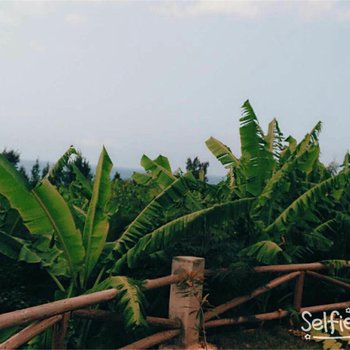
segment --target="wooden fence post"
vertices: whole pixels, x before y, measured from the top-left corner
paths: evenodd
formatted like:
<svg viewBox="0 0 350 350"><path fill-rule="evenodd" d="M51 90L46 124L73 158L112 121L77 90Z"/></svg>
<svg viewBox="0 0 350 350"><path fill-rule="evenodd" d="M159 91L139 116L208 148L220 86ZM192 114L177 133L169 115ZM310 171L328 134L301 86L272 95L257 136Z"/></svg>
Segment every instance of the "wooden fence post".
<svg viewBox="0 0 350 350"><path fill-rule="evenodd" d="M51 346L52 350L62 350L66 349L65 338L68 327L68 323L70 318L70 312L64 313L62 319L53 326L52 341L52 342Z"/></svg>
<svg viewBox="0 0 350 350"><path fill-rule="evenodd" d="M169 319L180 319L182 326L182 332L179 341L179 345L185 348L191 344L198 343L199 337L200 321L198 317L198 312L201 306L203 286L204 276L204 268L205 262L204 258L185 256L173 257L172 268L172 274L177 275L184 275L185 279L184 281L177 284L172 284L170 289L169 312Z"/></svg>
<svg viewBox="0 0 350 350"><path fill-rule="evenodd" d="M303 289L304 285L305 273L306 272L302 271L296 280L294 295L294 308L297 312L301 312L300 311L302 304Z"/></svg>

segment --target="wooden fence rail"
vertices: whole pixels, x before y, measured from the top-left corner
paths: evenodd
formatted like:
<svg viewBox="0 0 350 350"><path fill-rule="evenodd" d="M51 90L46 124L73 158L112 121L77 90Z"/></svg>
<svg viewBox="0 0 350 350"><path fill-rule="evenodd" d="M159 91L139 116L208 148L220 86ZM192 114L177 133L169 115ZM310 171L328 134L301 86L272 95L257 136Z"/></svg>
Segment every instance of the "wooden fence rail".
<svg viewBox="0 0 350 350"><path fill-rule="evenodd" d="M62 319L62 315L57 315L46 319L42 321L36 322L28 326L1 344L0 345L0 349L16 349L44 331L52 326L58 322Z"/></svg>
<svg viewBox="0 0 350 350"><path fill-rule="evenodd" d="M92 310L87 308L94 305L114 299L118 292L115 288L70 298L7 313L0 315L0 329L31 323L30 325L0 344L0 349L15 349L26 343L34 337L49 328L54 327L52 349L64 349L64 338L66 333L68 321L71 316L76 317L112 321L121 321L120 317L114 312L103 310ZM302 300L305 276L308 276L343 288L350 289L350 284L316 272L327 269L327 265L320 263L300 264L259 266L252 269L252 273L287 273L274 279L250 293L233 299L206 312L204 316L204 325L206 329L221 326L233 325L248 322L259 322L287 317L290 313L286 310L280 310L267 313L223 319L212 319L252 299L294 279L296 280L294 292L294 309L300 313L305 311L314 312L350 308L350 301L316 306L302 307ZM176 306L179 302L179 287L175 287L172 291L169 302L170 318L164 318L149 316L145 318L150 325L155 325L165 328L166 330L137 341L124 347L123 349L146 349L177 337L177 344L184 347L188 346L190 341L198 340L198 326L190 315L194 313L193 307L199 309L201 302L197 300L197 306L192 306L196 299L188 293L181 298L193 298L186 301L180 300L180 304L184 305L183 310L176 310ZM204 270L204 262L203 258L187 257L174 257L172 275L146 280L142 287L147 290L180 283L196 276L203 280L203 275L212 276L222 272L227 272L227 269L211 270ZM196 287L196 296L201 295L202 284L198 283ZM344 266L350 268L350 261Z"/></svg>
<svg viewBox="0 0 350 350"><path fill-rule="evenodd" d="M263 286L258 288L249 294L244 296L237 297L223 304L212 309L206 313L204 318L206 322L207 321L218 316L219 315L244 303L260 295L265 293L278 286L286 282L295 278L300 275L300 272L296 271L283 276L278 277L270 282Z"/></svg>

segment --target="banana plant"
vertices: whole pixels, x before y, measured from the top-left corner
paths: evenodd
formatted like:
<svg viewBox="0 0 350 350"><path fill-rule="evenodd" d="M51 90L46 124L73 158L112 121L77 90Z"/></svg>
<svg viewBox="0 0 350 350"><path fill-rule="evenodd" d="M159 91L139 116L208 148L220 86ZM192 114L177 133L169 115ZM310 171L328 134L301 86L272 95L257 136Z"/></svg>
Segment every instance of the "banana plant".
<svg viewBox="0 0 350 350"><path fill-rule="evenodd" d="M58 286L60 293L60 297L69 297L91 292L103 288L117 288L121 290L119 301L127 326L134 327L144 325L145 321L140 300L136 300L142 293L140 285L131 279L121 276L110 278L101 262L106 245L106 240L109 227L109 215L108 206L111 188L110 174L112 163L104 147L99 159L93 184L90 189L91 195L86 211L79 209L80 219L77 218L77 210L66 201L55 186L50 181L54 176L55 171L72 156L77 152L71 147L51 171L34 189L30 190L17 171L4 157L0 156L0 193L8 202L12 209L16 210L27 230L26 234L21 237L17 235L15 230L8 232L0 231L0 252L8 257L29 263L40 263L42 268L46 270ZM83 225L77 225L77 221L81 222L83 217Z"/></svg>
<svg viewBox="0 0 350 350"><path fill-rule="evenodd" d="M338 174L331 176L319 159L320 149L318 139L321 128L320 121L299 143L291 136L284 138L276 119L271 120L266 136L259 124L256 114L248 101L242 105L243 114L240 121L241 158L235 156L229 147L212 137L206 141L207 146L212 153L228 170L229 185L233 198L255 198L249 215L252 222L247 233L251 243L240 255L250 256L263 263L274 263L278 260L288 262L295 260L302 259L313 252L329 251L333 245L333 231L332 226L341 217L334 213L334 208L339 204L349 182L348 162L344 160L343 170Z"/></svg>
<svg viewBox="0 0 350 350"><path fill-rule="evenodd" d="M224 201L216 201L207 199L215 196L218 191L217 186L210 185L194 178L190 172L183 175L172 175L170 164L166 157L160 156L153 160L144 155L141 162L147 173L134 173L133 177L136 182L143 185L153 187L155 183L159 188L163 188L128 226L119 238L113 244L113 248L108 258L112 265L109 270L112 275L122 273L126 268L133 269L145 258L160 255L164 249L170 247L177 241L185 237L192 237L195 231L199 237L206 230L230 219L238 219L244 217L249 210L252 201L248 198L242 200Z"/></svg>
<svg viewBox="0 0 350 350"><path fill-rule="evenodd" d="M106 242L109 223L110 172L112 164L104 148L101 153L92 187L75 168L77 180L83 186L89 205L82 208L66 201L59 191L51 182L59 168L68 161L69 157L74 156L75 150L69 149L47 176L32 190L28 189L25 182L16 171L4 158L0 158L0 193L6 198L13 209L17 210L28 231L26 237L19 237L14 233L0 232L0 251L9 257L30 263L39 263L51 276L64 296L71 296L117 285L123 292L123 296L120 300L124 306L126 324L137 326L144 324L142 303L137 300L142 288L133 280L119 275L125 267L134 268L147 255L156 254L183 236L202 229L211 222L215 223L218 216L231 212L230 216L240 216L247 211L250 200L237 201L205 207L195 193L202 186L211 187L205 183L201 184L190 174L178 177L172 175L166 157L160 157L154 162L144 157L147 161L146 167L151 172L167 172L167 177L160 174L160 182L164 188L140 213L116 242ZM181 208L186 201L186 214L169 218L164 212L172 208Z"/></svg>

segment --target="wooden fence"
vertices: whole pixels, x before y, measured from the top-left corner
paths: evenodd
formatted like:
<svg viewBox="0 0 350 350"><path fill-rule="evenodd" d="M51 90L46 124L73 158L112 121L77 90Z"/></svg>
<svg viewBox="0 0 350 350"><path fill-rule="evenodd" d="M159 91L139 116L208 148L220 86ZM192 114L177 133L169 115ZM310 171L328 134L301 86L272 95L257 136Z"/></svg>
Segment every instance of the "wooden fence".
<svg viewBox="0 0 350 350"><path fill-rule="evenodd" d="M204 259L193 257L175 257L173 261L172 275L145 281L144 286L145 290L171 285L169 304L169 318L163 318L148 316L146 319L149 324L163 327L165 330L144 338L126 346L122 349L146 349L172 339L179 345L185 348L190 344L197 341L199 336L195 311L199 309L199 301L202 295L202 284L195 281L203 281L204 277L215 274L219 271L204 270ZM65 337L69 318L72 316L90 319L107 320L115 320L119 319L118 315L110 311L87 309L91 306L114 299L118 292L115 288L61 300L7 313L0 315L0 330L11 327L28 324L28 326L12 336L0 345L0 349L16 349L47 329L53 326L52 349L65 349ZM260 266L254 268L255 273L284 273L246 295L234 298L221 305L215 307L204 314L205 329L221 326L240 324L248 322L259 322L287 317L290 313L286 310L278 310L272 312L234 318L217 318L222 314L287 282L295 279L294 300L294 309L300 313L304 311L316 312L339 309L344 309L350 307L350 300L339 303L302 307L303 290L305 278L309 277L342 287L350 290L350 284L344 282L315 271L320 271L328 269L323 263L311 263L307 264L297 264ZM345 267L350 268L350 262Z"/></svg>

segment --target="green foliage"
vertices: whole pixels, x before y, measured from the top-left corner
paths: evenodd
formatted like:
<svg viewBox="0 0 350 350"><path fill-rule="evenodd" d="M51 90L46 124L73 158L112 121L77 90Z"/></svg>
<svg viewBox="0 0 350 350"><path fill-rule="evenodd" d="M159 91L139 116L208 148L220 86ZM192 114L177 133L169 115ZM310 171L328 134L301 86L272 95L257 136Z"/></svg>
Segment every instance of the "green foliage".
<svg viewBox="0 0 350 350"><path fill-rule="evenodd" d="M210 137L206 142L207 147L208 147L213 154L224 166L228 168L232 166L238 166L239 164L239 160L232 152L229 147L225 145L218 140L213 137Z"/></svg>
<svg viewBox="0 0 350 350"><path fill-rule="evenodd" d="M71 272L75 279L77 274L82 268L85 254L81 234L77 228L72 214L66 202L53 185L46 179L44 179L34 188L32 192L37 202L43 210L45 216L49 221L55 234L58 238L60 244L60 248L62 249Z"/></svg>
<svg viewBox="0 0 350 350"><path fill-rule="evenodd" d="M323 181L315 185L292 202L266 229L267 232L272 232L275 230L276 232L283 233L291 223L293 223L307 211L312 207L314 203L325 198L331 194L334 189L342 185L343 182L349 177L349 173L343 172L337 175Z"/></svg>
<svg viewBox="0 0 350 350"><path fill-rule="evenodd" d="M48 236L52 231L52 226L43 209L35 197L33 193L28 190L28 187L25 181L18 173L14 167L6 160L4 156L0 155L0 192L20 214L25 225L32 234Z"/></svg>
<svg viewBox="0 0 350 350"><path fill-rule="evenodd" d="M152 183L156 183L158 187L162 190L168 186L176 179L171 170L170 164L167 158L161 155L159 155L156 159L152 160L144 154L141 159L141 166L145 168L146 174L136 173L133 174L133 179L138 183L145 185L149 183L153 180L156 180Z"/></svg>
<svg viewBox="0 0 350 350"><path fill-rule="evenodd" d="M74 181L76 177L76 173L75 169L78 169L79 171L86 179L91 180L93 176L90 168L89 163L72 145L60 158L48 173L48 176L51 182L58 187L63 186L67 187Z"/></svg>
<svg viewBox="0 0 350 350"><path fill-rule="evenodd" d="M111 197L109 205L110 217L110 225L108 237L108 241L113 241L119 238L126 228L152 199L153 195L149 189L149 187L140 185L129 179L117 179L112 181Z"/></svg>
<svg viewBox="0 0 350 350"><path fill-rule="evenodd" d="M245 237L244 249L241 258L253 259L261 263L270 263L278 257L283 257L284 261L292 261L297 262L313 258L318 259L333 252L341 257L345 256L337 250L339 244L334 238L334 227L342 223L343 213L349 212L347 185L349 181L349 173L347 169L348 160L344 160L343 169L335 174L327 169L319 160L320 149L318 139L321 128L320 122L307 134L299 144L291 135L285 139L276 120L272 120L265 135L249 102L245 101L243 108L240 131L241 141L241 159L236 158L227 146L212 138L207 141L207 145L220 162L228 168L228 186L232 193L231 198L256 198L247 219L251 223L236 228L243 233L238 237ZM340 212L334 208L342 208Z"/></svg>
<svg viewBox="0 0 350 350"><path fill-rule="evenodd" d="M103 148L97 168L94 184L92 191L92 195L85 221L83 236L83 241L86 253L85 256L84 282L86 282L89 276L93 270L100 256L105 244L109 226L109 220L107 211L107 207L110 197L111 186L109 176L112 167L112 163L105 149Z"/></svg>
<svg viewBox="0 0 350 350"><path fill-rule="evenodd" d="M58 181L58 174L62 174L61 169L68 163L71 156L77 154L74 149L70 148L48 174L31 190L15 169L4 157L0 155L0 193L5 197L12 209L8 208L5 199L3 219L7 219L8 210L16 210L27 230L22 238L12 230L8 232L0 231L0 252L10 258L32 264L40 264L52 278L61 292L61 297L80 294L92 286L101 283L105 286L109 283L112 287L121 290L116 302L124 312L127 326L131 327L143 325L140 314L137 315L137 302L141 310L142 294L133 287L132 282L124 278L110 277L105 273L105 267L101 262L109 228L111 183L110 178L112 163L105 149L102 150L94 181L92 186L77 166L73 165L72 169L77 174L76 178L69 183ZM78 193L77 190L82 183L85 192ZM60 184L59 189L50 181ZM4 220L3 229L8 226ZM84 204L79 208L75 203ZM68 191L73 190L73 195Z"/></svg>
<svg viewBox="0 0 350 350"><path fill-rule="evenodd" d="M123 319L127 322L125 324L128 328L133 330L138 327L146 327L147 323L145 319L145 312L144 308L145 304L145 298L142 291L142 283L126 277L124 276L116 276L108 278L87 293L113 288L118 290L117 298L115 301L116 311L119 311L123 315Z"/></svg>
<svg viewBox="0 0 350 350"><path fill-rule="evenodd" d="M207 181L206 173L207 175L207 170L209 166L209 162L201 162L198 157L193 158L195 159L188 158L186 162L186 169L189 173L190 171L194 177L199 180L203 181Z"/></svg>
<svg viewBox="0 0 350 350"><path fill-rule="evenodd" d="M273 153L269 150L269 146L265 139L262 129L261 129L253 109L248 100L242 105L243 115L240 120L241 124L240 130L241 148L242 155L241 157L240 166L244 169L244 173L246 178L246 184L245 184L247 192L255 196L260 194L266 181L271 175L273 167Z"/></svg>
<svg viewBox="0 0 350 350"><path fill-rule="evenodd" d="M181 177L173 182L155 198L145 207L127 228L121 236L116 242L114 251L121 255L125 253L136 244L135 243L147 233L151 232L159 225L166 222L166 217L162 215L164 208L168 208L171 206L175 206L189 193L192 180L185 177Z"/></svg>
<svg viewBox="0 0 350 350"><path fill-rule="evenodd" d="M322 127L320 122L299 142L290 135L285 139L276 119L271 121L265 134L252 107L248 100L243 104L240 122L241 157L236 157L229 147L212 137L206 141L208 148L228 171L227 179L216 185L206 183L207 162L203 163L197 158L187 160L187 173L173 172L168 159L161 154L154 160L143 154L141 161L145 173L133 173L133 179L124 180L116 175L111 182L112 161L103 147L94 177L86 159L71 146L53 168L40 175L39 162L35 164L27 180L19 170L19 153L5 150L0 158L0 253L20 263L29 263L47 272L57 286L60 298L114 287L119 291L117 299L107 305L122 314L126 326L133 331L145 326L145 301L140 280L163 273L163 268L168 272L171 259L174 255L193 255L206 257L207 267L235 266L235 272L225 277L218 289L221 294L226 289L239 295L248 284L252 289L263 278L252 274L251 266L259 264L324 261L339 278L348 278L341 270L350 248L348 236L350 221L349 153L340 167L326 167L320 160L319 135ZM255 313L258 308L265 310L271 300L281 306L288 298L282 288L273 291L249 306ZM78 343L83 346L89 326L83 322L74 325L82 334Z"/></svg>
<svg viewBox="0 0 350 350"><path fill-rule="evenodd" d="M283 251L274 241L260 241L243 250L240 254L250 257L254 256L256 260L264 264L275 264L282 261L278 261L278 256L283 255ZM284 262L290 262L286 259L285 257Z"/></svg>
<svg viewBox="0 0 350 350"><path fill-rule="evenodd" d="M227 220L228 217L235 219L246 214L249 209L251 202L249 198L221 204L220 204L185 215L168 222L147 234L142 237L132 248L130 246L127 251L115 265L113 271L115 273L119 273L124 263L127 262L129 268L134 268L138 260L142 257L159 251L163 248L169 246L183 235L189 235L193 232L196 232L200 235L203 230L214 225L217 225L218 220Z"/></svg>

